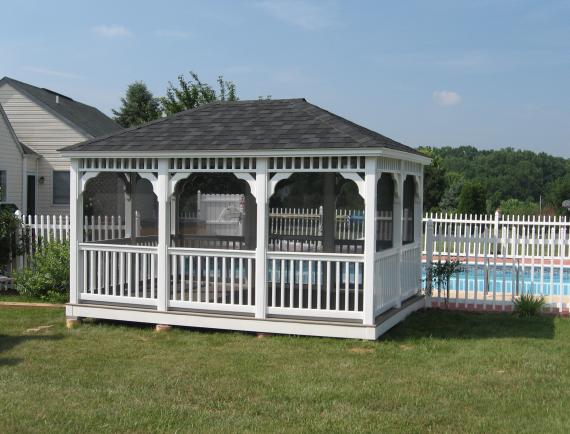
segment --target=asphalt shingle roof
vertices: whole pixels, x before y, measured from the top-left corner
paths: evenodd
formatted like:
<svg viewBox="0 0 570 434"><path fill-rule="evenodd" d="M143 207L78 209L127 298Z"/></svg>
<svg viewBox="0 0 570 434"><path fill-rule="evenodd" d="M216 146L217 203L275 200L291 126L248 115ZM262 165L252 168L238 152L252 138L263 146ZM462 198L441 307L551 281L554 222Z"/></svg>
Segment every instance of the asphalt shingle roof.
<svg viewBox="0 0 570 434"><path fill-rule="evenodd" d="M51 90L34 86L8 77L5 77L0 80L0 84L7 83L19 90L65 119L70 123L89 135L95 137L112 133L123 129L117 123L94 107L79 102ZM59 96L59 102L56 102L56 96Z"/></svg>
<svg viewBox="0 0 570 434"><path fill-rule="evenodd" d="M251 150L332 149L337 148L388 148L411 153L418 154L416 150L354 123L314 105L303 99L283 99L281 100L263 100L228 102L214 102L195 109L186 111L134 128L66 147L63 151L97 152L120 151L139 152L152 151Z"/></svg>

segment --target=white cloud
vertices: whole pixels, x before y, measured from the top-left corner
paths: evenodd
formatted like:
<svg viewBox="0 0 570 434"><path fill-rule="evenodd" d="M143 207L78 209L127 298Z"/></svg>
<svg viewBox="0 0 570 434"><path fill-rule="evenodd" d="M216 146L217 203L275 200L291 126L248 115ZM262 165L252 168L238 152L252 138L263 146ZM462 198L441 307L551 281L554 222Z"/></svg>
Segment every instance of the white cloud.
<svg viewBox="0 0 570 434"><path fill-rule="evenodd" d="M189 39L191 35L187 32L175 30L161 29L154 31L155 35L159 37L175 39Z"/></svg>
<svg viewBox="0 0 570 434"><path fill-rule="evenodd" d="M265 0L257 3L257 6L264 10L269 15L286 23L308 30L315 30L330 26L335 24L332 14L331 8L322 3L311 2L304 0L294 0L290 1L284 0Z"/></svg>
<svg viewBox="0 0 570 434"><path fill-rule="evenodd" d="M433 91L433 100L438 104L444 106L453 106L459 104L462 100L462 96L457 93L452 91L444 90L439 91Z"/></svg>
<svg viewBox="0 0 570 434"><path fill-rule="evenodd" d="M33 72L38 74L57 77L63 78L74 79L80 79L84 77L71 73L62 71L53 70L48 68L30 66L22 68L27 71Z"/></svg>
<svg viewBox="0 0 570 434"><path fill-rule="evenodd" d="M94 33L100 36L108 38L123 37L128 37L133 36L132 32L125 27L120 25L99 25L92 28Z"/></svg>

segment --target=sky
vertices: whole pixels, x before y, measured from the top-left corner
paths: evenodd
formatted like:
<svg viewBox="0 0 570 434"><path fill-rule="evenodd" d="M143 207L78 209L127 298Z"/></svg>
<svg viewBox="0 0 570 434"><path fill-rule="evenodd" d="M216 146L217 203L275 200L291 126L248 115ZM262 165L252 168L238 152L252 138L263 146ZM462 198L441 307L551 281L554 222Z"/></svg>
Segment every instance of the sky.
<svg viewBox="0 0 570 434"><path fill-rule="evenodd" d="M191 70L213 85L219 74L236 84L240 99L304 97L310 102L411 146L449 146L470 145L483 149L510 147L533 150L570 158L570 0L474 0L344 1L340 0L180 1L29 1L0 0L0 77L4 75L56 91L109 113L118 106L129 83L142 79L156 96L164 94L168 82Z"/></svg>

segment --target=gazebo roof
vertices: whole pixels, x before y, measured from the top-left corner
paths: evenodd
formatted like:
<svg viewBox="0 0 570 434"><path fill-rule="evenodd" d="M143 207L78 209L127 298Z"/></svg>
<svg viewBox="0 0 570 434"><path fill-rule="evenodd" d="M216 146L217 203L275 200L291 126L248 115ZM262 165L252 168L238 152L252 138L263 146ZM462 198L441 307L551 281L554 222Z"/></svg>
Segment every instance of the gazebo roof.
<svg viewBox="0 0 570 434"><path fill-rule="evenodd" d="M63 148L61 151L82 153L103 152L222 151L293 150L386 148L398 151L422 155L414 149L345 119L308 102L304 98L299 99L259 100L228 102L215 102L151 122L134 128L128 129Z"/></svg>

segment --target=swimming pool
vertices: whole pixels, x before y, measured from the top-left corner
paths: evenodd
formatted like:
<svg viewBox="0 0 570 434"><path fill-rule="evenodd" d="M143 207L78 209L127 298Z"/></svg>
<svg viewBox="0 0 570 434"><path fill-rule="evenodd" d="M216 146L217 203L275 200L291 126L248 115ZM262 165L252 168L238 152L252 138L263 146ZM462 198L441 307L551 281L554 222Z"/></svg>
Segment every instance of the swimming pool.
<svg viewBox="0 0 570 434"><path fill-rule="evenodd" d="M463 265L464 271L453 276L450 282L450 291L457 291L464 292L467 286L469 292L475 292L483 294L485 290L485 282L488 282L487 293L508 294L510 298L514 288L515 295L523 293L528 293L537 295L552 296L560 295L561 288L563 296L570 295L570 267L565 267L561 272L560 267L554 267L546 266L542 268L535 266L533 271L530 266L496 265L491 264L487 266L479 265ZM422 271L422 283L425 288L426 269L424 263Z"/></svg>

